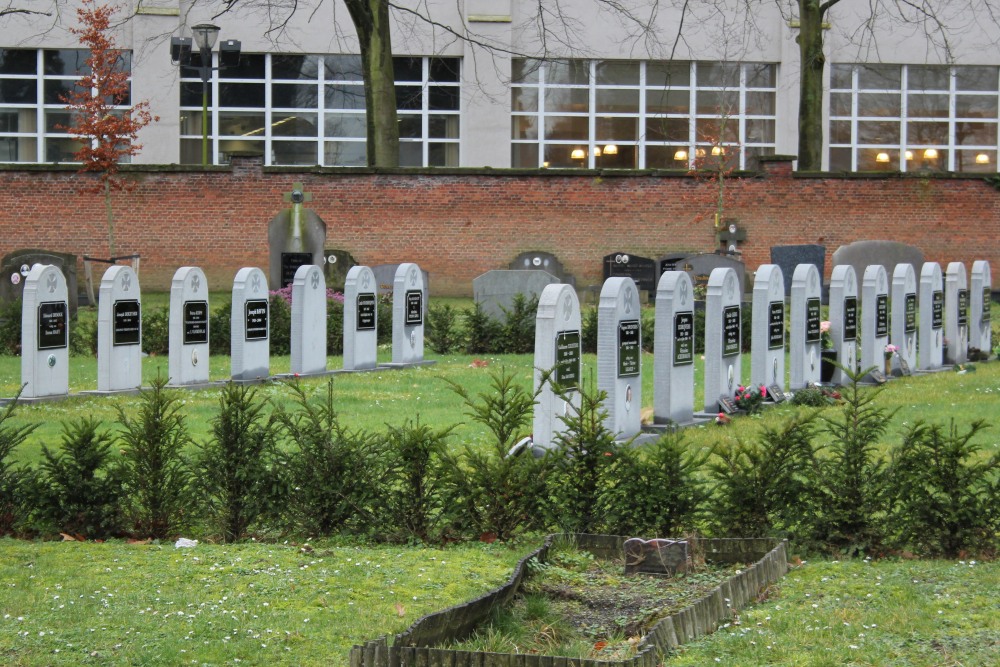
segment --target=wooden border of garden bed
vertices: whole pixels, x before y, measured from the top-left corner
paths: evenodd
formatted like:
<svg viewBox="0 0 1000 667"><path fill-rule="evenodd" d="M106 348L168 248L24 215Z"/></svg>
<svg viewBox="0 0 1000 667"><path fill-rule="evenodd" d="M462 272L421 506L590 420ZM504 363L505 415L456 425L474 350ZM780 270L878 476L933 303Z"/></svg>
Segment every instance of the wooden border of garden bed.
<svg viewBox="0 0 1000 667"><path fill-rule="evenodd" d="M551 545L559 538L575 541L579 548L604 557L620 557L626 536L570 534L551 534L546 537L542 546L520 560L509 580L502 586L478 598L420 618L404 632L396 635L390 644L387 635L353 647L350 653L350 667L655 667L676 647L713 632L724 620L732 618L735 612L758 600L766 589L787 573L787 541L767 538L698 539L697 547L709 561L724 563L755 562L745 570L727 580L688 607L661 619L647 633L637 654L630 659L614 661L579 659L528 654L502 654L431 648L437 644L464 639L487 618L494 607L508 603L517 592L526 574L528 561L546 562Z"/></svg>

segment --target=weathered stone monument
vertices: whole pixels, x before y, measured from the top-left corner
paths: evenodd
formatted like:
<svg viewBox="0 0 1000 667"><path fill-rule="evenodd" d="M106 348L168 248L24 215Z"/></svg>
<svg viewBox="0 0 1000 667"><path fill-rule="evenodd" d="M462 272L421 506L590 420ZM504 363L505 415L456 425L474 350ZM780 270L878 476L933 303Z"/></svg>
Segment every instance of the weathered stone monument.
<svg viewBox="0 0 1000 667"><path fill-rule="evenodd" d="M348 271L345 282L344 300L343 369L349 371L373 370L377 365L377 331L378 321L377 286L374 274L368 266L354 266Z"/></svg>
<svg viewBox="0 0 1000 667"><path fill-rule="evenodd" d="M346 282L346 277L351 268L359 264L351 253L345 250L333 248L324 248L324 270L327 287L336 291L343 292Z"/></svg>
<svg viewBox="0 0 1000 667"><path fill-rule="evenodd" d="M781 268L785 283L786 294L791 294L792 282L794 278L794 272L800 264L815 265L821 280L820 289L822 293L822 277L825 272L826 247L818 244L802 244L800 245L774 246L770 248L771 263L777 265Z"/></svg>
<svg viewBox="0 0 1000 667"><path fill-rule="evenodd" d="M70 318L76 317L78 300L77 255L38 249L20 249L7 254L0 261L0 301L9 302L22 297L26 277L34 264L53 265L62 272L67 286L67 299Z"/></svg>
<svg viewBox="0 0 1000 667"><path fill-rule="evenodd" d="M942 367L943 361L944 292L942 274L939 264L935 262L925 262L921 268L919 282L919 320L918 343L918 363L920 370L931 371Z"/></svg>
<svg viewBox="0 0 1000 667"><path fill-rule="evenodd" d="M950 262L947 267L945 275L945 337L950 343L946 346L945 363L960 364L967 362L968 344L968 323L969 297L967 277L965 265L961 262Z"/></svg>
<svg viewBox="0 0 1000 667"><path fill-rule="evenodd" d="M785 297L783 271L775 264L766 264L759 267L756 273L753 289L751 351L751 383L755 389L765 385L771 398L778 401L783 399L785 387Z"/></svg>
<svg viewBox="0 0 1000 667"><path fill-rule="evenodd" d="M988 355L992 354L991 325L991 305L992 301L991 270L989 262L982 260L973 261L971 276L970 311L970 333L969 340L970 352L973 347L980 352Z"/></svg>
<svg viewBox="0 0 1000 667"><path fill-rule="evenodd" d="M619 439L627 439L639 434L641 429L642 386L642 353L639 291L634 281L627 277L613 277L606 280L602 288L598 309L598 333L597 356L598 389L608 394L605 404L607 413L606 428Z"/></svg>
<svg viewBox="0 0 1000 667"><path fill-rule="evenodd" d="M652 292L656 290L659 273L656 260L625 252L617 252L604 256L603 261L603 277L605 281L612 277L630 277L635 283L639 291Z"/></svg>
<svg viewBox="0 0 1000 667"><path fill-rule="evenodd" d="M209 290L204 272L199 267L181 267L175 272L171 285L169 313L169 342L168 365L170 386L186 386L209 382Z"/></svg>
<svg viewBox="0 0 1000 667"><path fill-rule="evenodd" d="M401 366L425 364L424 357L424 318L427 296L422 273L418 265L413 263L402 263L397 269L393 284L392 366Z"/></svg>
<svg viewBox="0 0 1000 667"><path fill-rule="evenodd" d="M857 360L856 351L858 332L858 285L854 268L849 265L835 266L831 275L829 307L830 323L830 334L837 357L837 361L852 372L857 372ZM836 367L832 379L833 384L840 385L847 383L849 379L842 368Z"/></svg>
<svg viewBox="0 0 1000 667"><path fill-rule="evenodd" d="M581 322L579 300L573 287L566 284L557 284L545 287L539 299L536 322L534 362L534 388L538 395L533 418L533 442L537 447L550 448L555 444L556 435L565 430L565 425L560 418L580 408L580 398L578 390L581 380ZM558 384L566 393L567 400L554 393L552 383ZM549 382L543 382L543 375L550 370Z"/></svg>
<svg viewBox="0 0 1000 667"><path fill-rule="evenodd" d="M97 367L97 391L102 392L135 391L139 389L142 383L141 350L142 331L141 322L141 297L139 281L133 269L128 266L115 265L108 268L103 275L99 289Z"/></svg>
<svg viewBox="0 0 1000 667"><path fill-rule="evenodd" d="M292 285L291 334L291 359L290 370L293 375L312 375L325 373L327 369L327 296L324 275L319 266L308 264L299 267L296 271Z"/></svg>
<svg viewBox="0 0 1000 667"><path fill-rule="evenodd" d="M924 261L924 254L920 248L897 241L879 240L860 240L838 247L834 252L831 259L834 266L841 265L851 265L855 270L856 277L862 275L869 265L882 265L886 271L887 275L892 275L897 264L908 263L915 267L921 266Z"/></svg>
<svg viewBox="0 0 1000 667"><path fill-rule="evenodd" d="M243 267L236 273L232 290L231 331L231 371L233 382L251 382L260 381L269 377L269 295L266 277L261 269L253 267Z"/></svg>
<svg viewBox="0 0 1000 667"><path fill-rule="evenodd" d="M694 418L694 376L695 346L693 285L689 273L682 271L666 271L659 279L656 300L654 339L656 353L653 358L654 372L654 424L667 424L672 422L679 425L690 424Z"/></svg>
<svg viewBox="0 0 1000 667"><path fill-rule="evenodd" d="M886 372L891 371L885 362L885 349L889 342L890 313L889 308L889 288L886 270L882 265L872 265L866 268L862 281L861 330L861 368L865 369L875 366L876 370L867 377L874 382L884 382Z"/></svg>
<svg viewBox="0 0 1000 667"><path fill-rule="evenodd" d="M892 370L894 374L909 375L917 368L917 290L916 274L912 265L906 263L897 265L892 277L891 296L891 305L890 340L899 350L892 360Z"/></svg>
<svg viewBox="0 0 1000 667"><path fill-rule="evenodd" d="M819 382L821 377L821 352L822 348L821 315L821 297L822 287L820 273L814 264L800 264L795 268L792 280L790 308L791 312L790 342L789 346L790 388L794 391Z"/></svg>
<svg viewBox="0 0 1000 667"><path fill-rule="evenodd" d="M284 195L284 201L292 203L291 208L280 211L269 223L268 234L270 251L269 274L269 283L277 289L291 285L299 266L308 265L322 266L324 262L324 248L326 237L326 225L314 211L305 208L304 203L311 201L311 193L305 192L302 183L294 183L292 191Z"/></svg>
<svg viewBox="0 0 1000 667"><path fill-rule="evenodd" d="M551 253L543 251L527 251L519 254L507 267L512 270L541 270L555 276L562 283L575 286L576 278L566 270L560 260Z"/></svg>
<svg viewBox="0 0 1000 667"><path fill-rule="evenodd" d="M741 385L741 295L737 273L732 268L717 268L712 271L707 284L705 327L705 357L704 412L731 411L736 388Z"/></svg>
<svg viewBox="0 0 1000 667"><path fill-rule="evenodd" d="M547 285L561 283L559 279L545 270L492 270L478 276L473 281L474 300L487 315L500 320L504 315L504 309L510 310L517 295L522 295L526 298L538 298Z"/></svg>
<svg viewBox="0 0 1000 667"><path fill-rule="evenodd" d="M21 380L23 387L21 398L28 400L42 398L67 396L68 392L68 367L69 315L66 280L60 270L52 265L35 264L29 269L24 282L22 308L22 319Z"/></svg>

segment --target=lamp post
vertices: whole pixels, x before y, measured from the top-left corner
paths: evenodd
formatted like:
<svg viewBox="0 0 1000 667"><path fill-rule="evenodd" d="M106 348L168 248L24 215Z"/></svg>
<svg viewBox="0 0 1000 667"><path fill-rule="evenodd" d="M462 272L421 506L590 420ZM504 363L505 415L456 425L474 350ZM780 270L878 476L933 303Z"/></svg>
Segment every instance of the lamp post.
<svg viewBox="0 0 1000 667"><path fill-rule="evenodd" d="M196 70L202 82L202 166L209 165L208 135L208 101L212 72L238 65L241 47L239 40L225 40L219 47L219 67L212 67L212 51L218 39L220 28L216 25L204 23L196 25L191 28L194 38L194 46L198 48L199 59L194 60L192 50L192 37L171 37L171 58L173 63L185 68Z"/></svg>

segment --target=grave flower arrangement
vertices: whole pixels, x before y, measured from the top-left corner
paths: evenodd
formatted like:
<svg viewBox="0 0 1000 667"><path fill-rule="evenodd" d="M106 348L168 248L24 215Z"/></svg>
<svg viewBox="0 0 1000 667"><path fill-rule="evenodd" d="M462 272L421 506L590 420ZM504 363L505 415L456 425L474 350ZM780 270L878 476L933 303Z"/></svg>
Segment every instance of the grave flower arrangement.
<svg viewBox="0 0 1000 667"><path fill-rule="evenodd" d="M820 321L821 345L821 349L833 349L833 341L830 333L831 321Z"/></svg>
<svg viewBox="0 0 1000 667"><path fill-rule="evenodd" d="M887 361L891 359L899 350L898 346L894 345L890 343L885 346L884 351L884 359Z"/></svg>
<svg viewBox="0 0 1000 667"><path fill-rule="evenodd" d="M752 387L739 385L735 393L734 402L737 407L749 415L759 412L763 403L767 396L767 388L763 385L756 389Z"/></svg>

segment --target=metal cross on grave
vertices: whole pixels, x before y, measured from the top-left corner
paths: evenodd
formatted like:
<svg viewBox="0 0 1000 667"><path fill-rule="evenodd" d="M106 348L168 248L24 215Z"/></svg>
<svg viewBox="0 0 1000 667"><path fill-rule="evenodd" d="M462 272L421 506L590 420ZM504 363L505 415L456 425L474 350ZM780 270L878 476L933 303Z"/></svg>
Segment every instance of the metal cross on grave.
<svg viewBox="0 0 1000 667"><path fill-rule="evenodd" d="M312 201L312 193L305 192L303 183L299 182L292 184L292 191L283 195L283 201L292 203L294 205L301 205L302 203Z"/></svg>
<svg viewBox="0 0 1000 667"><path fill-rule="evenodd" d="M746 230L742 228L734 222L731 221L722 225L716 235L717 243L721 245L727 252L739 252L739 243L745 241L747 237Z"/></svg>

